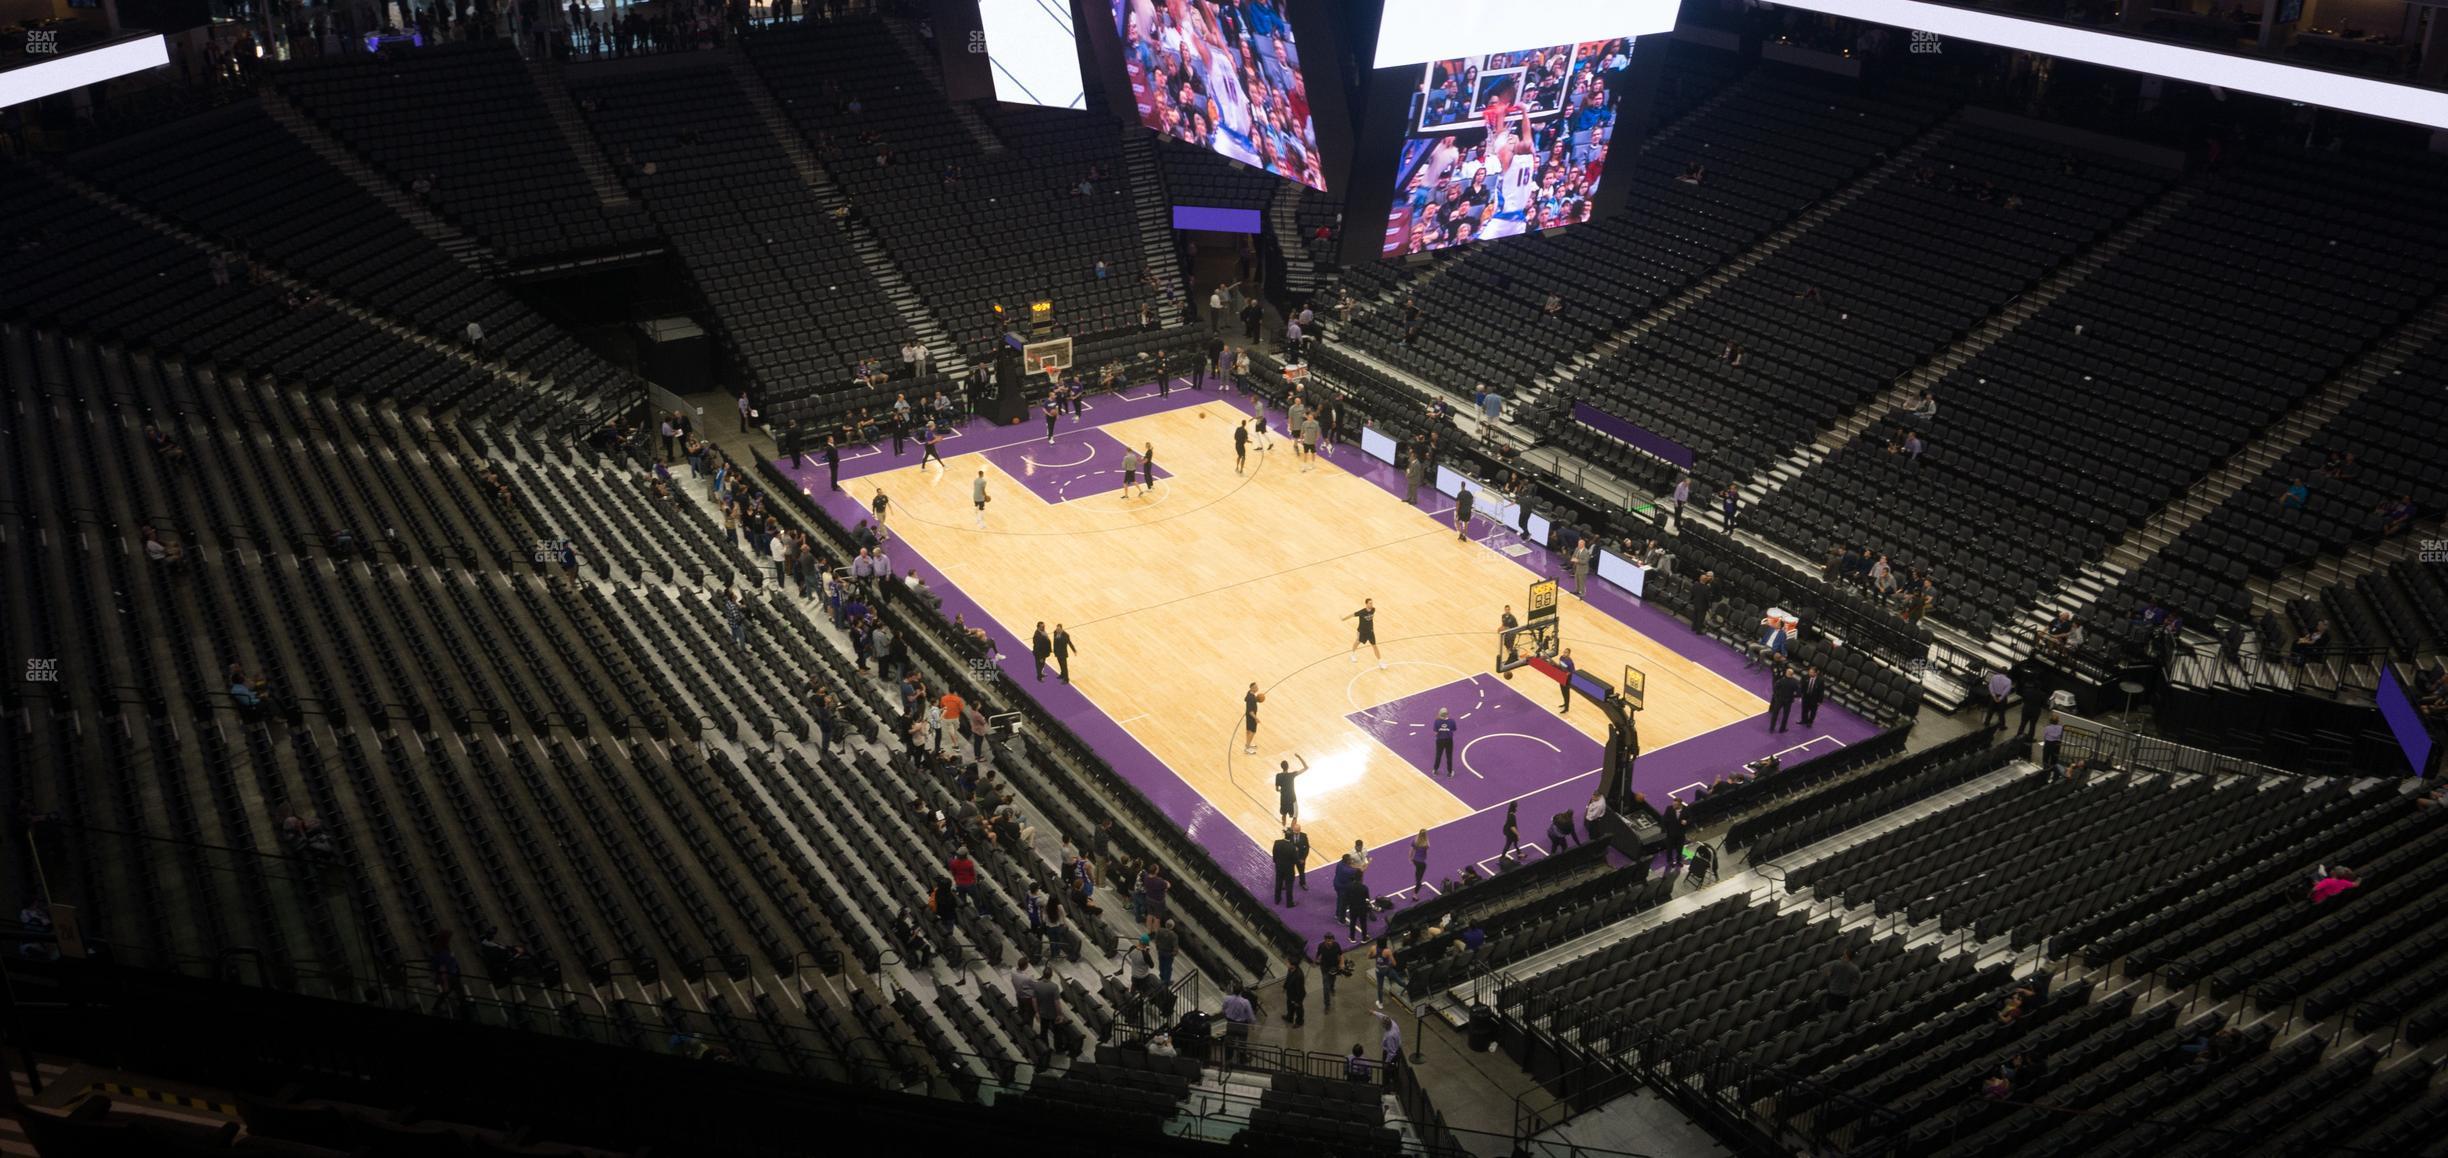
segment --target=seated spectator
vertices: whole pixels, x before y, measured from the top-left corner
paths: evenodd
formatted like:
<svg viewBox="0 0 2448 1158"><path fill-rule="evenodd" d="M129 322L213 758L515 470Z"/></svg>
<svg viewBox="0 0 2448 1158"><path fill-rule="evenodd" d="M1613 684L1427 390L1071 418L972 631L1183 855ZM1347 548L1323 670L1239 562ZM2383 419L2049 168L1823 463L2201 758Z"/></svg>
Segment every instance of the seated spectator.
<svg viewBox="0 0 2448 1158"><path fill-rule="evenodd" d="M2308 487L2304 479L2299 476L2283 491L2278 504L2282 510L2303 510L2308 502Z"/></svg>
<svg viewBox="0 0 2448 1158"><path fill-rule="evenodd" d="M2325 618L2318 621L2313 628L2299 635L2294 641L2289 654L2289 663L2299 668L2319 658L2325 649L2327 636L2330 630L2330 622Z"/></svg>
<svg viewBox="0 0 2448 1158"><path fill-rule="evenodd" d="M2317 904L2336 898L2359 886L2359 875L2354 869L2344 866L2330 867L2325 865L2316 867L2310 891L2310 901Z"/></svg>
<svg viewBox="0 0 2448 1158"><path fill-rule="evenodd" d="M1687 163L1681 174L1675 178L1678 182L1695 186L1701 184L1705 178L1705 167L1697 162Z"/></svg>
<svg viewBox="0 0 2448 1158"><path fill-rule="evenodd" d="M2405 494L2394 502L2379 509L2382 519L2381 533L2383 537L2399 534L2408 528L2418 513L2418 509L2410 494Z"/></svg>
<svg viewBox="0 0 2448 1158"><path fill-rule="evenodd" d="M156 426L149 424L144 427L144 437L155 453L167 463L183 463L186 458L186 452L174 440Z"/></svg>

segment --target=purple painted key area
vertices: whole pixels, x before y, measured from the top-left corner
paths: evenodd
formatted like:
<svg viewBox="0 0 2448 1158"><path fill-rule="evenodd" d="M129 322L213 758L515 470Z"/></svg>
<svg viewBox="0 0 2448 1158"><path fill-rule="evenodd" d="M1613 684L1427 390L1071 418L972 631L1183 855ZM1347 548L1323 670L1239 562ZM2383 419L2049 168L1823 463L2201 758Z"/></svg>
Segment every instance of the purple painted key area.
<svg viewBox="0 0 2448 1158"><path fill-rule="evenodd" d="M1531 672L1526 687L1547 697L1536 704L1499 675L1479 674L1348 715L1347 719L1476 810L1486 810L1600 769L1603 745L1576 730L1555 712L1557 688L1552 682ZM1456 725L1452 774L1431 770L1435 747L1434 722L1439 708L1447 709ZM1584 703L1583 710L1595 714L1595 709Z"/></svg>
<svg viewBox="0 0 2448 1158"><path fill-rule="evenodd" d="M1090 427L1059 431L1051 443L1041 438L1033 442L999 446L983 451L983 456L1050 505L1121 491L1124 487L1123 462L1127 447L1104 430ZM1160 464L1154 471L1157 479L1172 477Z"/></svg>
<svg viewBox="0 0 2448 1158"><path fill-rule="evenodd" d="M1435 779L1476 811L1432 830L1427 890L1468 863L1488 865L1502 852L1503 806L1515 801L1526 860L1544 856L1549 819L1559 811L1579 812L1598 783L1599 745L1552 716L1557 690L1552 681L1523 668L1511 682L1486 673L1353 714L1352 720L1426 774L1434 741L1426 726L1439 706L1472 712L1457 731L1456 777ZM1000 664L1005 684L1030 694L1197 842L1252 895L1265 900L1272 889L1272 862L1267 845L1250 838L1076 689L1050 679L1036 683L1022 628L995 622L932 563L897 539L889 548L901 570L924 565L949 614L995 631L1007 656ZM1039 416L1005 428L974 420L944 447L950 454L983 453L1051 503L1120 489L1119 441L1094 428L1103 424L1223 400L1249 412L1253 401L1229 391L1194 391L1179 377L1166 398L1151 384L1091 400L1084 421L1063 417L1051 448ZM1789 761L1865 740L1879 731L1871 722L1831 702L1823 705L1812 725L1768 733L1764 714L1646 752L1638 760L1633 787L1652 802L1689 797L1688 787L1771 753L1785 752ZM1590 606L1766 699L1766 673L1745 670L1738 653L1691 630L1673 616L1592 577L1586 593ZM1339 849L1314 849L1299 906L1278 910L1293 930L1312 943L1333 927L1330 877ZM1412 897L1408 835L1369 850L1371 893ZM824 466L813 458L801 469L775 463L847 527L868 515L859 498L828 492ZM1401 500L1402 474L1346 444L1321 456ZM845 481L906 465L886 443L865 454L853 447L841 465ZM1516 559L1532 576L1569 579L1569 568L1541 546ZM1223 719L1183 722L1224 736L1238 724L1229 707ZM1037 482L1021 456L1051 464L1080 459L1084 447L1096 448L1096 456L1074 467L1039 466ZM1430 492L1421 497L1428 511L1450 511L1452 500ZM1464 746L1479 777L1462 770ZM1472 537L1484 537L1489 524L1478 517ZM1219 759L1229 759L1229 742L1219 742Z"/></svg>

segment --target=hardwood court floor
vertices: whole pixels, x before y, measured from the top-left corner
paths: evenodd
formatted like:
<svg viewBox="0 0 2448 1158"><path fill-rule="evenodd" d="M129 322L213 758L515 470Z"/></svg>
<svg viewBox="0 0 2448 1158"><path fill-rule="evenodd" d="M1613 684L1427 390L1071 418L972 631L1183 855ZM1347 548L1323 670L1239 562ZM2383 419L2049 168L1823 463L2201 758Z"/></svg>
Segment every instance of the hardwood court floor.
<svg viewBox="0 0 2448 1158"><path fill-rule="evenodd" d="M1299 752L1313 769L1299 781L1302 818L1321 856L1363 840L1372 848L1472 813L1471 807L1345 718L1346 714L1492 670L1500 608L1522 611L1532 573L1431 516L1452 504L1440 495L1423 511L1331 463L1302 474L1288 441L1250 454L1247 475L1233 473L1231 429L1248 413L1221 400L1100 427L1131 447L1153 442L1159 465L1173 474L1150 496L1126 499L1116 490L1051 504L979 453L952 455L946 467L904 468L843 483L862 503L886 490L894 536L993 615L1001 649L1020 659L1036 621L1067 624L1078 648L1070 668L1077 688L1264 849L1279 834L1271 776L1279 760ZM1647 752L1763 712L1756 695L1566 595L1561 609L1564 641L1584 667L1612 683L1628 662L1647 674L1642 739ZM1384 670L1361 648L1359 664L1347 661L1355 626L1343 617L1374 597ZM1264 693L1256 758L1242 755L1241 695L1253 679ZM1518 768L1519 796L1592 769ZM1525 669L1512 686L1551 710L1559 689ZM992 495L986 530L977 529L969 493L982 466ZM1602 716L1587 706L1566 718L1591 737L1603 739ZM1523 816L1523 838L1532 840L1545 819ZM1043 460L1070 463L1078 452L1056 447ZM1356 448L1341 448L1341 460L1365 462Z"/></svg>

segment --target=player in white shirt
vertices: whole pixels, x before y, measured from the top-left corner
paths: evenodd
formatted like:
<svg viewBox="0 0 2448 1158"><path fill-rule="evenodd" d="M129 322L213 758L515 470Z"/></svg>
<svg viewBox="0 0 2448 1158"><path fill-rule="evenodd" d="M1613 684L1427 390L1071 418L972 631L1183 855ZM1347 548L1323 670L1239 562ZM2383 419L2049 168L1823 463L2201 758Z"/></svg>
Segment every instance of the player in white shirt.
<svg viewBox="0 0 2448 1158"><path fill-rule="evenodd" d="M1480 235L1484 240L1519 236L1527 231L1539 191L1538 180L1540 166L1527 107L1521 110L1519 131L1490 142L1488 166L1495 175L1496 196L1493 209Z"/></svg>

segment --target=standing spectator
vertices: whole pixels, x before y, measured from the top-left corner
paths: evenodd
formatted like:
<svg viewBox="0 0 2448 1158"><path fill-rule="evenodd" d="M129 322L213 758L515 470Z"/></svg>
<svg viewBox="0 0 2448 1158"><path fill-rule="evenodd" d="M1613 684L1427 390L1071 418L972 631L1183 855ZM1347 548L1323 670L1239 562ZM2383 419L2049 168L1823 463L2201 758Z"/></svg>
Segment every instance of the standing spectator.
<svg viewBox="0 0 2448 1158"><path fill-rule="evenodd" d="M735 590L726 590L723 610L726 622L735 646L745 647L745 604Z"/></svg>
<svg viewBox="0 0 2448 1158"><path fill-rule="evenodd" d="M480 353L484 350L485 334L480 322L472 319L465 328L465 335L470 349Z"/></svg>
<svg viewBox="0 0 2448 1158"><path fill-rule="evenodd" d="M1178 948L1179 936L1171 920L1162 920L1148 935L1156 954L1160 987L1171 989L1173 965Z"/></svg>
<svg viewBox="0 0 2448 1158"><path fill-rule="evenodd" d="M2058 771L2064 728L2061 714L2052 712L2041 734L2041 765L2053 777Z"/></svg>
<svg viewBox="0 0 2448 1158"><path fill-rule="evenodd" d="M1291 832L1287 827L1279 839L1272 844L1271 855L1274 871L1274 878L1270 899L1287 907L1295 907L1294 886L1296 858Z"/></svg>
<svg viewBox="0 0 2448 1158"><path fill-rule="evenodd" d="M1336 980L1342 975L1344 950L1331 930L1323 936L1317 948L1317 956L1321 980L1322 1007L1325 1012L1331 1013Z"/></svg>
<svg viewBox="0 0 2448 1158"><path fill-rule="evenodd" d="M1575 830L1570 809L1556 813L1546 834L1550 845L1550 855L1560 855L1571 847L1575 838Z"/></svg>
<svg viewBox="0 0 2448 1158"><path fill-rule="evenodd" d="M1508 803L1503 825L1504 849L1505 856L1517 855L1520 847L1518 820L1518 801Z"/></svg>
<svg viewBox="0 0 2448 1158"><path fill-rule="evenodd" d="M2047 714L2046 709L2047 698L2042 681L2037 672L2028 672L2016 691L2022 702L2017 738L2028 740L2033 738L2043 716Z"/></svg>
<svg viewBox="0 0 2448 1158"><path fill-rule="evenodd" d="M1284 1020L1287 1024L1297 1027L1305 1025L1305 1003L1307 984L1305 967L1307 962L1297 951L1286 955L1287 972L1283 984L1285 1004Z"/></svg>
<svg viewBox="0 0 2448 1158"><path fill-rule="evenodd" d="M1982 723L1983 727L2003 727L2007 719L2007 703L2014 690L2014 681L2003 670L1993 670L1987 677L1985 688L1987 696Z"/></svg>
<svg viewBox="0 0 2448 1158"><path fill-rule="evenodd" d="M1427 870L1430 841L1428 830L1424 827L1419 829L1411 844L1411 859L1415 874L1414 893L1414 902L1425 899L1424 894L1421 890Z"/></svg>
<svg viewBox="0 0 2448 1158"><path fill-rule="evenodd" d="M1397 1069L1404 1061L1402 1036L1398 1024L1393 1017L1379 1010L1376 1015L1381 1027L1381 1063L1383 1068L1384 1082L1388 1087L1393 1086Z"/></svg>
<svg viewBox="0 0 2448 1158"><path fill-rule="evenodd" d="M1391 937L1380 941L1373 947L1371 956L1374 973L1377 1004L1382 1005L1388 984L1395 985L1398 999L1407 984L1405 974L1399 963Z"/></svg>
<svg viewBox="0 0 2448 1158"><path fill-rule="evenodd" d="M1022 954L1009 976L1013 1003L1023 1024L1036 1020L1034 964L1028 954Z"/></svg>
<svg viewBox="0 0 2448 1158"><path fill-rule="evenodd" d="M753 410L748 392L744 390L738 395L736 402L739 419L739 431L745 433L748 429Z"/></svg>
<svg viewBox="0 0 2448 1158"><path fill-rule="evenodd" d="M1862 980L1862 972L1855 962L1852 947L1846 946L1838 958L1827 963L1822 967L1823 987L1822 1000L1825 1010L1834 1011L1845 1009L1858 991Z"/></svg>
<svg viewBox="0 0 2448 1158"><path fill-rule="evenodd" d="M1591 570L1595 556L1595 548L1592 540L1583 538L1573 551L1570 562L1573 582L1572 592L1577 596L1584 595L1586 582Z"/></svg>
<svg viewBox="0 0 2448 1158"><path fill-rule="evenodd" d="M1826 680L1814 663L1807 667L1800 680L1801 723L1806 727L1813 726L1816 714L1826 695Z"/></svg>
<svg viewBox="0 0 2448 1158"><path fill-rule="evenodd" d="M445 928L434 933L429 942L429 964L432 969L437 990L444 996L456 995L461 977L461 966L451 947L453 932ZM2320 897L2316 889L2316 901Z"/></svg>
<svg viewBox="0 0 2448 1158"><path fill-rule="evenodd" d="M977 865L970 856L966 847L957 847L947 866L957 895L974 910L979 908L977 896Z"/></svg>
<svg viewBox="0 0 2448 1158"><path fill-rule="evenodd" d="M1736 528L1739 513L1740 495L1738 484L1729 482L1717 495L1719 501L1724 531L1730 535Z"/></svg>
<svg viewBox="0 0 2448 1158"><path fill-rule="evenodd" d="M1061 1032L1064 1020L1062 988L1050 961L1042 969L1035 987L1035 998L1042 1037L1048 1048L1060 1048Z"/></svg>
<svg viewBox="0 0 2448 1158"><path fill-rule="evenodd" d="M1768 716L1770 732L1783 732L1789 730L1790 720L1794 702L1800 692L1800 683L1789 666L1779 665L1773 675L1770 705Z"/></svg>
<svg viewBox="0 0 2448 1158"><path fill-rule="evenodd" d="M1225 1022L1225 1054L1221 1064L1228 1066L1245 1064L1251 1029L1256 1020L1256 1006L1244 987L1236 987L1223 999L1221 1012Z"/></svg>

